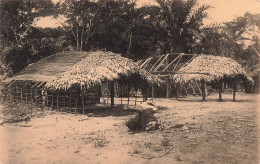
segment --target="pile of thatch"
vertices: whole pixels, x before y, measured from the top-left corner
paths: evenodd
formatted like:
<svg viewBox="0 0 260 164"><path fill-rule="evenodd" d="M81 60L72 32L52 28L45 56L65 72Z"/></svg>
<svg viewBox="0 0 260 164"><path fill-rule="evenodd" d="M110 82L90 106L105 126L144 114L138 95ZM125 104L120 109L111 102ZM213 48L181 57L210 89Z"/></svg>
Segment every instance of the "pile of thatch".
<svg viewBox="0 0 260 164"><path fill-rule="evenodd" d="M83 87L87 87L92 85L99 84L105 80L113 80L118 79L122 75L138 74L149 83L155 83L161 81L157 77L150 74L146 71L142 69L134 62L130 59L123 57L119 54L117 54L110 52L106 52L99 51L95 52L89 52L87 56L72 67L66 71L58 75L47 82L46 87L57 89L65 89L69 88L74 84L79 84Z"/></svg>
<svg viewBox="0 0 260 164"><path fill-rule="evenodd" d="M220 81L224 79L233 79L239 76L248 80L251 82L253 82L252 78L250 77L240 64L233 60L229 58L225 57L209 55L200 55L194 59L189 63L185 66L183 67L178 71L183 72L185 73L181 74L174 74L173 79L178 83L187 83L193 81L199 81L203 80L206 82Z"/></svg>

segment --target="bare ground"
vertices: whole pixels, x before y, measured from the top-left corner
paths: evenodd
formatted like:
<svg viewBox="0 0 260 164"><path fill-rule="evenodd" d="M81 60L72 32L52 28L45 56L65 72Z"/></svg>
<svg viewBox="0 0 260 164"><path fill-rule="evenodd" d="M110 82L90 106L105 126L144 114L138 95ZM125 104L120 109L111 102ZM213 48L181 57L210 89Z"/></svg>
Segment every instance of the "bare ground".
<svg viewBox="0 0 260 164"><path fill-rule="evenodd" d="M122 164L129 163L150 163L154 164L167 163L203 163L207 164L212 163L236 163L247 164L259 163L258 153L259 139L260 134L258 128L259 122L257 115L259 115L259 109L257 106L258 95L237 94L237 102L232 102L232 95L223 94L224 102L217 102L217 95L213 95L209 96L206 102L202 102L200 97L195 97L191 96L184 99L155 99L155 105L160 107L155 115L164 127L163 129L150 132L141 132L137 133L129 132L124 122L134 115L128 112L117 114L114 112L108 112L86 115L79 115L48 111L44 111L44 114L38 115L30 120L16 123L6 123L0 126L0 163L15 164L26 163L24 164L37 163L89 163L93 164L98 163L118 163ZM7 115L1 114L0 119L4 120ZM4 111L5 106L2 106L2 111Z"/></svg>

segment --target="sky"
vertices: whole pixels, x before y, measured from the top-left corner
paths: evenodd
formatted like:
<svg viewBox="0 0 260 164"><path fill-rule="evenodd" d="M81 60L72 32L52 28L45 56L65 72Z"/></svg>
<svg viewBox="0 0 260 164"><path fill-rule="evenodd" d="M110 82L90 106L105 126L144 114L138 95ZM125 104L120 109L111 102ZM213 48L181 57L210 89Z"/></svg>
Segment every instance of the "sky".
<svg viewBox="0 0 260 164"><path fill-rule="evenodd" d="M206 4L212 7L211 8L207 10L208 14L208 17L204 19L204 25L208 25L212 23L220 23L220 24L224 22L231 21L236 17L241 16L243 16L245 12L249 12L253 14L258 13L260 13L260 0L198 0L198 2L199 6L205 4ZM57 27L61 24L56 20L50 17L45 17L47 18L41 18L37 23L36 21L36 26L41 27ZM144 4L150 4L152 5L157 3L153 0L138 0L136 5L140 6ZM60 0L52 0L56 2Z"/></svg>

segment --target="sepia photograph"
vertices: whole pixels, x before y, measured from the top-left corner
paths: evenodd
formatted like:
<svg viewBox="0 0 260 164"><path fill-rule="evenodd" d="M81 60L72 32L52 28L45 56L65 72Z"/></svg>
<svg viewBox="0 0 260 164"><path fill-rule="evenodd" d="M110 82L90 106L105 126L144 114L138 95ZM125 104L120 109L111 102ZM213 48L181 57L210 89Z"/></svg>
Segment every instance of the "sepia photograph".
<svg viewBox="0 0 260 164"><path fill-rule="evenodd" d="M260 62L260 0L0 0L0 164L260 164L260 159Z"/></svg>

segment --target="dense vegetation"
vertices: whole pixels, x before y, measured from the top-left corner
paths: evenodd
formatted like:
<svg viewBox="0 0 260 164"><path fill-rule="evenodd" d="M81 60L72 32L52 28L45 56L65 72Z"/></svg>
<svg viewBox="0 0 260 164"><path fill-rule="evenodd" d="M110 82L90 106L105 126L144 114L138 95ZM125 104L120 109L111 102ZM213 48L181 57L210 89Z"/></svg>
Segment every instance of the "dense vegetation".
<svg viewBox="0 0 260 164"><path fill-rule="evenodd" d="M50 0L3 0L1 4L1 26L0 33L1 39L0 52L1 56L0 65L1 65L0 72L4 77L15 74L28 65L42 58L61 51L72 50L86 51L93 50L103 50L121 53L125 56L136 60L152 56L175 52L196 53L203 53L224 56L233 58L245 67L249 73L255 70L259 61L260 42L259 41L260 14L254 14L246 13L243 17L239 17L232 21L219 25L214 24L207 26L203 26L203 20L207 15L207 10L210 6L204 5L197 7L197 0L157 0L157 5L136 7L136 1L126 0L100 0L96 1L84 0L65 0L60 3L55 4ZM57 28L41 28L35 26L35 21L44 16L63 17L67 18L61 22L62 26Z"/></svg>

